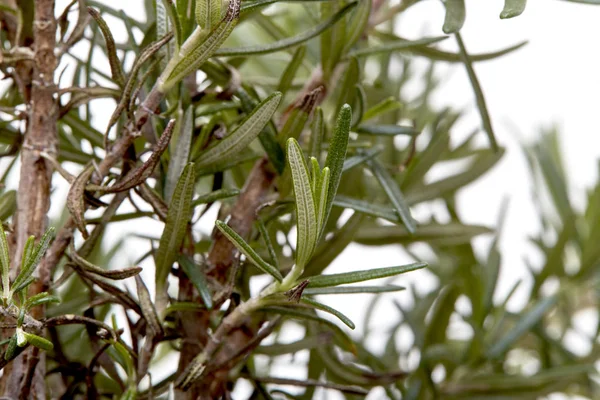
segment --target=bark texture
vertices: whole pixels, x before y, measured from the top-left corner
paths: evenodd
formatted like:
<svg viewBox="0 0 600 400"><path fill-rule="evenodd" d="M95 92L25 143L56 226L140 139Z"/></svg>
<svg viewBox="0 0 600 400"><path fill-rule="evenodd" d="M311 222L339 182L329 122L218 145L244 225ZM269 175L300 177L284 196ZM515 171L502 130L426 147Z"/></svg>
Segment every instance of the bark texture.
<svg viewBox="0 0 600 400"><path fill-rule="evenodd" d="M57 149L57 124L58 108L54 78L57 61L54 51L56 44L56 22L54 14L55 4L54 0L35 0L34 5L33 38L34 59L31 80L31 95L29 101L27 127L22 147L17 217L15 225L16 247L12 273L16 275L23 248L28 237L33 234L36 238L41 237L47 228L47 215L50 205L50 197L52 166L39 155L42 151L55 156ZM44 353L39 353L32 346L7 367L2 378L2 395L9 398L46 399L44 380L45 370ZM49 279L47 270L39 269L39 280L31 286L30 290L34 293L43 291ZM31 313L35 319L43 318L44 309L37 308Z"/></svg>

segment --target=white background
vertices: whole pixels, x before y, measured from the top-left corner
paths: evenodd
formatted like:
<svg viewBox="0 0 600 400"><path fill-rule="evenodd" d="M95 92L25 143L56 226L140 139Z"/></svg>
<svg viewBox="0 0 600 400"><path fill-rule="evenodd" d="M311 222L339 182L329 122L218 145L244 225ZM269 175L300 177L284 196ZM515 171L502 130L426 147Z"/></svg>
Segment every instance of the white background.
<svg viewBox="0 0 600 400"><path fill-rule="evenodd" d="M521 145L533 141L543 127L558 126L562 134L561 141L576 206L581 206L584 192L597 178L597 161L600 154L600 139L598 129L598 95L600 87L600 55L598 49L600 34L600 7L582 5L556 0L530 0L523 15L510 20L499 20L499 14L503 5L503 0L467 0L467 21L461 31L466 47L470 53L486 52L507 47L524 39L530 40L528 45L514 53L493 61L475 64L475 68L484 91L499 143L509 149L503 161L491 172L459 194L460 212L466 222L490 225L495 225L502 198L509 196L510 206L501 243L503 257L501 291L509 287L514 280L526 275L523 258L535 259L526 238L538 229L531 197L532 187ZM472 90L463 66L440 63L436 70L444 83L433 99L437 105L470 110L457 126L458 138L480 125ZM399 31L407 38L440 35L444 14L442 2L427 0L410 9L400 21ZM376 252L360 246L352 246L336 260L330 271L336 272L401 264L409 260L397 248L389 247ZM327 302L346 313L356 322L362 321L361 310L368 296L354 297L340 296ZM127 14L143 19L141 1L107 1L112 7L122 7ZM420 279L427 274L413 273L399 279L396 283L416 282L418 291L427 291L431 283ZM141 254L130 246L122 254L124 265L131 262ZM440 44L441 49L457 50L452 38ZM390 318L389 309L381 311L381 320L397 319L396 311ZM135 227L119 224L120 233L139 230ZM56 10L61 10L69 1L58 0ZM106 115L110 115L113 107L107 103ZM403 292L391 295L402 301ZM52 214L57 215L62 211L53 207ZM161 226L157 225L155 235L160 235ZM483 251L487 241L479 240ZM151 272L145 280L153 282ZM98 121L103 130L106 121ZM428 62L421 61L424 70Z"/></svg>

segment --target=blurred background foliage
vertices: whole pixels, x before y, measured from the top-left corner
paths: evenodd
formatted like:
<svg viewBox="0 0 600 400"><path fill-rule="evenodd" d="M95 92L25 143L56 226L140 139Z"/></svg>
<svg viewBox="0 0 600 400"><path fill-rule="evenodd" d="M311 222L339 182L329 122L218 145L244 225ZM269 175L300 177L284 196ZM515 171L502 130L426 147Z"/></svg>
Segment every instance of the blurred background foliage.
<svg viewBox="0 0 600 400"><path fill-rule="evenodd" d="M103 211L86 213L87 226L101 227L91 241L77 236L77 254L109 271L125 267L117 254L143 242L143 256L134 263L150 267L161 237L145 220L165 221L167 207L187 160L201 162L204 150L224 139L259 102L277 90L283 95L276 117L245 150L206 170L197 167L190 234L172 272L171 281L190 280L195 294L185 298L173 283L162 335L151 362L152 379L134 375L152 324L142 304L142 292L127 280L83 271L72 252L60 258L50 290L61 302L47 306L47 318L75 314L106 323L121 341L101 337L89 324L46 327L54 348L47 353L47 385L53 398L171 398L178 375L171 360L182 350L182 319L207 315L212 333L239 302L250 300L267 280L245 257L236 276L230 303L206 313L224 283L208 274L208 256L215 236L207 233L213 227L215 213L206 212L219 206L218 218L223 221L233 209L255 163L266 151L277 173L284 169L283 147L287 138L296 137L305 152L324 164L337 113L346 102L354 111L344 171L324 234L303 274L308 277L321 275L346 248L354 243L373 247L369 269L399 264L377 257L377 249L387 245L400 246L415 262L426 261L434 285L427 293L417 290L418 282L395 294L403 278L391 278L377 287L339 287L340 295L352 300L352 291L372 292L358 334L310 309L271 306L260 311L272 330L228 365L225 394L237 388L236 398L361 398L371 391L372 398L411 399L535 399L554 393L598 399L598 269L600 258L600 183L588 191L584 209L574 208L555 130L540 132L538 140L525 148L542 230L530 239L539 252L528 267L532 282L519 311L506 306L522 281L518 281L503 299L496 294L503 257L497 245L506 204L496 227L463 223L455 195L495 166L504 154L501 141L497 143L483 93L472 65L518 50L523 42L483 54L468 54L459 33L466 14L463 0L447 0L442 36L408 40L396 34L395 19L419 0L407 0L392 4L378 0L277 2L257 0L243 2L239 23L213 59L200 65L198 74L167 91L159 115L148 124L121 167L142 159L167 126L167 118L176 118L173 137L150 178L133 190L94 199L90 190L87 202ZM78 0L57 11L62 63L56 75L60 99L57 164L77 176L91 160L99 164L106 154L104 133L114 106L105 109L107 98L122 103L125 92L129 97L126 112L117 119L107 138L117 140L181 43L195 30L194 1L140 1L140 15L125 15L114 2ZM5 75L0 102L0 218L8 231L17 206L15 187L28 103L13 73L27 60L27 25L32 22L31 1L3 1L2 71ZM270 192L245 240L262 257L285 273L294 266L297 233L291 177L284 171L276 179L277 192ZM471 133L458 132L462 142L451 139L463 112L452 105L435 109L430 100L440 81L434 69L438 63L460 63L466 68L481 119L481 129ZM138 224L136 237L115 235L107 246L102 227L120 221ZM111 45L95 20L88 17L88 5L106 19L108 29L126 33L127 40ZM142 50L171 30L176 37L140 65ZM411 298L385 311L385 324L375 318L383 296ZM515 17L522 12L526 1L507 0L501 18ZM51 201L66 209L62 217L49 223L60 230L69 216L65 198L57 190ZM492 239L486 254L475 250L471 240L483 234ZM309 285L301 295L327 303L329 295ZM415 206L436 211L415 222L406 210ZM439 40L456 40L460 51L454 54L435 47ZM419 72L413 62L416 57L429 60L429 69ZM443 178L430 179L433 168L449 168ZM323 86L309 97L306 82L318 82ZM418 83L419 95L408 97L406 87ZM11 37L10 21L19 23L18 37ZM104 186L119 180L114 170L103 182ZM152 293L153 272L142 273ZM301 368L283 368L293 360ZM585 351L573 351L574 342Z"/></svg>

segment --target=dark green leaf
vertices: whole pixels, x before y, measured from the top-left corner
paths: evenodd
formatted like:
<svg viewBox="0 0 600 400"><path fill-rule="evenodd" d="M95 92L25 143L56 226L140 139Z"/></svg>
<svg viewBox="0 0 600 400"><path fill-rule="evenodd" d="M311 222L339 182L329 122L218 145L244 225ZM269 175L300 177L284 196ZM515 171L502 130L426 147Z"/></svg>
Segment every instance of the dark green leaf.
<svg viewBox="0 0 600 400"><path fill-rule="evenodd" d="M306 278L309 282L308 288L319 288L359 282L393 276L420 269L426 267L427 263L420 262L401 266L374 269L327 275L322 275Z"/></svg>

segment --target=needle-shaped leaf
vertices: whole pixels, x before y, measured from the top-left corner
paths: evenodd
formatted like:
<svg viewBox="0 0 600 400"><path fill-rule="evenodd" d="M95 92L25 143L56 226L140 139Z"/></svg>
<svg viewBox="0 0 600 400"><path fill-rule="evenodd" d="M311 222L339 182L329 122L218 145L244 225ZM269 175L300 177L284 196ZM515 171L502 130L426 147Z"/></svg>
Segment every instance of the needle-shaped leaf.
<svg viewBox="0 0 600 400"><path fill-rule="evenodd" d="M371 169L376 178L379 182L390 200L403 223L409 232L414 233L416 229L416 222L413 218L408 205L397 183L391 175L379 161L375 159L368 161Z"/></svg>
<svg viewBox="0 0 600 400"><path fill-rule="evenodd" d="M246 150L248 145L255 139L267 124L276 110L281 100L281 93L275 92L260 103L239 125L232 133L220 141L214 146L205 151L199 155L196 161L198 169L206 168L219 163L230 158L241 151Z"/></svg>
<svg viewBox="0 0 600 400"><path fill-rule="evenodd" d="M446 12L445 17L443 28L444 33L455 33L459 31L462 27L464 23L466 14L465 5L464 0L446 0L445 4L446 8Z"/></svg>
<svg viewBox="0 0 600 400"><path fill-rule="evenodd" d="M178 258L178 264L196 288L202 299L206 308L210 310L213 306L212 299L212 295L210 290L204 273L196 263L188 256L183 255Z"/></svg>
<svg viewBox="0 0 600 400"><path fill-rule="evenodd" d="M89 237L86 227L84 214L86 210L84 193L88 182L94 172L94 168L92 164L89 164L77 177L73 182L68 193L66 204L69 211L75 222L77 227L80 231L85 239Z"/></svg>
<svg viewBox="0 0 600 400"><path fill-rule="evenodd" d="M9 217L13 215L16 210L17 205L16 200L16 190L8 190L0 195L0 222L4 221Z"/></svg>
<svg viewBox="0 0 600 400"><path fill-rule="evenodd" d="M416 233L411 233L403 226L398 225L394 226L370 226L362 227L353 238L358 243L366 245L401 244L406 244L418 242L426 242L430 245L435 246L440 245L454 245L468 243L476 236L493 232L489 227L478 225L465 225L455 222L451 222L447 224L441 224L433 223L420 225Z"/></svg>
<svg viewBox="0 0 600 400"><path fill-rule="evenodd" d="M267 307L261 308L261 311L275 313L300 320L313 322L313 321L330 329L335 333L335 338L338 345L347 350L354 353L356 352L356 346L352 340L338 325L333 322L318 316L313 310L303 310L298 308L274 306L269 306Z"/></svg>
<svg viewBox="0 0 600 400"><path fill-rule="evenodd" d="M100 28L106 43L106 48L113 80L120 86L123 87L125 83L125 77L121 67L121 64L117 55L115 42L111 31L99 12L94 9L95 8L88 7L88 12L94 19Z"/></svg>
<svg viewBox="0 0 600 400"><path fill-rule="evenodd" d="M225 235L246 258L250 262L262 271L274 277L277 281L281 282L283 278L279 270L262 259L250 245L238 234L225 223L217 220L215 224L220 231Z"/></svg>
<svg viewBox="0 0 600 400"><path fill-rule="evenodd" d="M415 48L420 48L439 42L448 38L448 36L440 36L438 37L425 38L416 40L410 40L404 39L388 42L380 46L372 46L362 49L353 50L348 53L348 57L354 57L358 58L373 55L391 53L398 51L409 50Z"/></svg>
<svg viewBox="0 0 600 400"><path fill-rule="evenodd" d="M231 0L226 14L216 27L207 34L202 28L198 27L182 45L178 55L173 58L167 65L165 70L158 81L159 90L164 93L182 80L183 78L196 69L211 57L232 32L239 19L241 0Z"/></svg>
<svg viewBox="0 0 600 400"><path fill-rule="evenodd" d="M21 270L14 281L12 291L17 292L24 287L26 282L31 278L33 273L49 246L51 241L54 236L55 229L51 226L40 239L38 244L34 247Z"/></svg>
<svg viewBox="0 0 600 400"><path fill-rule="evenodd" d="M4 295L8 295L10 280L10 269L9 248L7 239L6 234L3 227L0 221L0 261L2 284L3 291Z"/></svg>
<svg viewBox="0 0 600 400"><path fill-rule="evenodd" d="M219 24L221 19L222 5L222 0L196 0L195 15L196 21L199 26L203 29L210 31Z"/></svg>
<svg viewBox="0 0 600 400"><path fill-rule="evenodd" d="M380 205L367 201L338 195L334 201L334 206L346 208L368 215L384 219L394 223L400 222L398 215L393 208Z"/></svg>
<svg viewBox="0 0 600 400"><path fill-rule="evenodd" d="M315 203L316 207L317 217L318 230L321 231L326 221L327 213L327 208L328 191L330 183L330 169L326 166L321 173L319 177L318 182L316 186L315 197Z"/></svg>
<svg viewBox="0 0 600 400"><path fill-rule="evenodd" d="M357 5L357 2L352 2L345 6L329 18L312 28L298 35L265 45L260 45L230 48L223 48L218 50L213 54L216 56L244 56L251 55L266 54L291 48L307 41L319 35L336 24L344 16Z"/></svg>
<svg viewBox="0 0 600 400"><path fill-rule="evenodd" d="M272 262L275 267L279 270L279 261L272 242L266 227L264 223L261 219L258 219L257 224L259 231L264 242Z"/></svg>
<svg viewBox="0 0 600 400"><path fill-rule="evenodd" d="M344 46L343 53L347 53L360 39L365 33L365 31L368 26L369 19L371 12L372 4L372 0L361 0L352 16L352 18L349 22L348 29Z"/></svg>
<svg viewBox="0 0 600 400"><path fill-rule="evenodd" d="M544 317L548 310L554 306L558 300L557 294L540 300L528 311L524 314L512 329L507 332L502 338L498 340L491 346L486 354L488 358L493 359L503 354L519 339Z"/></svg>
<svg viewBox="0 0 600 400"><path fill-rule="evenodd" d="M428 263L420 262L399 266L374 269L327 275L321 275L305 278L309 281L308 288L317 288L335 286L341 285L394 276L426 267Z"/></svg>
<svg viewBox="0 0 600 400"><path fill-rule="evenodd" d="M260 133L259 135L259 139L269 159L279 174L283 173L286 163L284 150L277 139L277 130L272 122L268 122ZM244 112L249 113L258 106L258 102L254 97L250 96L244 88L237 89L236 95L240 98Z"/></svg>
<svg viewBox="0 0 600 400"><path fill-rule="evenodd" d="M34 307L43 304L52 303L56 303L61 302L59 298L51 295L46 292L42 292L28 298L25 303L24 307L27 311Z"/></svg>
<svg viewBox="0 0 600 400"><path fill-rule="evenodd" d="M292 85L293 80L304 58L306 51L306 46L301 46L296 49L293 55L291 60L286 67L281 77L277 90L283 94L281 95L285 95Z"/></svg>
<svg viewBox="0 0 600 400"><path fill-rule="evenodd" d="M323 111L321 107L317 107L314 114L311 128L310 143L310 156L320 160L321 152L322 141L325 135L325 127Z"/></svg>
<svg viewBox="0 0 600 400"><path fill-rule="evenodd" d="M526 6L526 0L505 0L504 7L500 15L500 19L505 19L512 18L518 16L523 13Z"/></svg>
<svg viewBox="0 0 600 400"><path fill-rule="evenodd" d="M362 124L355 129L357 133L373 135L393 136L398 135L404 135L413 136L417 134L418 132L414 127L388 124Z"/></svg>
<svg viewBox="0 0 600 400"><path fill-rule="evenodd" d="M283 143L290 138L294 138L298 140L316 104L318 103L319 99L322 95L322 88L318 87L305 95L299 102L294 105L284 125L279 134Z"/></svg>
<svg viewBox="0 0 600 400"><path fill-rule="evenodd" d="M304 268L308 262L314 250L319 235L316 211L307 165L302 151L296 139L290 138L287 143L287 153L288 161L292 177L295 200L298 232L297 237L296 260L296 264L300 270Z"/></svg>
<svg viewBox="0 0 600 400"><path fill-rule="evenodd" d="M194 164L190 162L184 169L173 194L169 207L166 223L155 255L156 273L156 295L157 297L156 306L160 314L166 305L166 299L167 279L172 266L175 261L179 256L179 250L182 244L187 230L187 226L191 216L192 206L191 206L195 183Z"/></svg>
<svg viewBox="0 0 600 400"><path fill-rule="evenodd" d="M177 178L180 176L188 161L189 155L191 148L191 143L194 129L193 112L193 107L189 106L185 112L182 120L178 121L177 125L175 129L177 132L177 141L174 150L172 146L171 149L167 178L165 185L165 200L169 202L177 182Z"/></svg>
<svg viewBox="0 0 600 400"><path fill-rule="evenodd" d="M392 96L385 99L380 102L369 108L364 112L362 120L363 122L377 117L388 112L397 110L403 107L402 103L398 101L395 97Z"/></svg>
<svg viewBox="0 0 600 400"><path fill-rule="evenodd" d="M308 287L303 290L303 295L323 295L346 294L369 293L378 293L395 292L405 290L406 288L402 286L390 285L384 285L380 286L338 286L332 287L314 288Z"/></svg>
<svg viewBox="0 0 600 400"><path fill-rule="evenodd" d="M460 34L457 32L455 36L460 50L461 57L466 69L474 91L483 126L483 127L487 134L491 145L494 151L498 152L499 148L495 138L495 136L485 98L476 74L472 65L471 59L466 50L464 43Z"/></svg>
<svg viewBox="0 0 600 400"><path fill-rule="evenodd" d="M23 335L27 343L31 343L30 344L43 350L49 351L53 349L53 343L48 340L44 338L34 334L23 331Z"/></svg>
<svg viewBox="0 0 600 400"><path fill-rule="evenodd" d="M342 313L326 305L308 298L301 298L299 302L306 304L319 310L324 311L331 314L335 316L351 329L355 329L355 324L346 316Z"/></svg>
<svg viewBox="0 0 600 400"><path fill-rule="evenodd" d="M228 198L236 196L240 194L240 189L221 189L202 195L193 200L193 206L199 206L197 205L212 203L219 200Z"/></svg>
<svg viewBox="0 0 600 400"><path fill-rule="evenodd" d="M330 169L330 180L328 190L327 201L325 209L324 226L328 219L341 178L345 161L352 118L352 111L350 106L345 103L339 111L333 136L330 143L325 165Z"/></svg>
<svg viewBox="0 0 600 400"><path fill-rule="evenodd" d="M344 161L343 168L343 172L344 172L358 165L365 163L383 151L383 147L381 145L377 145L367 150L361 151L356 155L348 158Z"/></svg>

